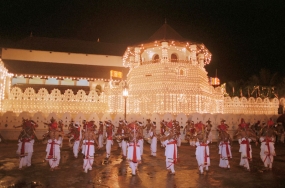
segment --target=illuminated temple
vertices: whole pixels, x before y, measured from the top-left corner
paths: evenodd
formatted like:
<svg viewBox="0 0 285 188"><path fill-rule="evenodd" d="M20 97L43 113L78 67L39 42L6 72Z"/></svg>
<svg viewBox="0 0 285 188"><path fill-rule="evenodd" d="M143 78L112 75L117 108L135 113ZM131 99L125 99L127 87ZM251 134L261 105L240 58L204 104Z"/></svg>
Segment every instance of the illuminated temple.
<svg viewBox="0 0 285 188"><path fill-rule="evenodd" d="M181 125L185 125L187 118L196 121L204 121L211 119L215 127L221 119L226 119L233 130L242 116L249 122L254 122L258 119L264 121L271 117L278 117L277 110L279 105L284 106L284 99L225 97L225 90L221 87L214 87L209 84L209 78L205 66L211 62L211 53L204 44L193 42L183 38L165 22L148 40L136 45L113 44L72 40L42 38L31 36L12 45L2 46L0 65L0 108L1 112L0 129L8 131L14 125L20 125L22 117L36 119L41 129L45 129L44 122L48 122L51 117L63 120L66 125L73 119L79 121L84 119L96 121L110 119L115 123L124 118L125 109L127 114L127 121L138 120L143 122L149 118L155 121L177 119ZM110 70L114 73L122 74L123 78L110 77ZM122 92L124 88L128 88L128 97L124 98Z"/></svg>

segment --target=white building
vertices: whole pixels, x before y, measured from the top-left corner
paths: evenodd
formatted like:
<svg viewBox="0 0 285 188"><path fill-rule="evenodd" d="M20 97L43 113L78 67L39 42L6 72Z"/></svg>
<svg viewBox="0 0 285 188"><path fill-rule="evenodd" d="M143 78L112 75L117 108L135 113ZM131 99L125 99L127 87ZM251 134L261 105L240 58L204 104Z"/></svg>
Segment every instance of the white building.
<svg viewBox="0 0 285 188"><path fill-rule="evenodd" d="M80 120L84 119L97 121L107 119L111 119L116 122L124 118L125 108L128 114L127 119L131 121L136 119L142 121L148 118L158 121L163 119L168 120L175 118L180 120L182 127L188 118L197 121L205 121L210 118L214 123L218 124L221 118L230 120L233 127L242 115L247 116L249 121L271 117L277 117L277 110L280 104L284 104L284 99L238 98L224 97L224 90L220 87L215 88L209 84L209 80L205 66L211 62L211 54L204 44L196 43L185 39L165 23L146 41L136 45L129 46L122 44L109 44L98 42L91 42L72 40L53 39L36 37L30 37L9 46L4 46L1 53L0 72L1 83L0 96L0 108L1 114L0 129L8 130L14 125L18 125L21 121L20 117L35 118L44 130L43 122L47 122L51 116L63 120L67 125L71 119ZM123 79L114 78L110 80L110 70L118 71L123 73ZM129 94L126 108L122 90L127 87Z"/></svg>

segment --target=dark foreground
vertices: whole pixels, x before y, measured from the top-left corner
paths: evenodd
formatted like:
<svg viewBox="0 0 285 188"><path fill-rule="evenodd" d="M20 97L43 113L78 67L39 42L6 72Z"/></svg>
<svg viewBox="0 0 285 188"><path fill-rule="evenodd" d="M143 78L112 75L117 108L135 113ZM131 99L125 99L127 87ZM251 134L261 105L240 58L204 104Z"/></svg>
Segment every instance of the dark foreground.
<svg viewBox="0 0 285 188"><path fill-rule="evenodd" d="M109 165L104 163L105 154L104 150L96 152L93 170L85 174L82 168L83 162L82 155L76 159L73 156L72 150L68 145L66 139L62 148L60 165L61 169L54 171L50 171L48 164L45 160L45 145L38 143L35 144L31 167L20 170L18 168L18 159L16 155L17 143L10 141L6 143L0 143L0 187L47 187L60 188L69 187L67 188L109 187L114 188L119 187L128 188L126 187L143 188L177 188L200 187L255 187L285 187L285 145L276 143L276 151L277 155L274 160L272 172L263 168L263 164L259 156L260 146L253 146L253 159L250 172L239 166L240 154L238 151L239 147L238 143L234 142L232 150L233 158L230 162L231 169L229 170L218 167L219 161L218 149L216 143L211 143L210 150L211 165L208 172L203 175L199 175L195 155L195 148L183 143L179 150L179 159L178 163L175 167L176 175L169 175L166 170L165 164L164 149L158 145L158 150L157 157L150 157L150 151L149 144L145 142L144 147L143 162L139 166L137 176L132 176L127 162L121 159L121 152L116 142L112 148L112 154Z"/></svg>

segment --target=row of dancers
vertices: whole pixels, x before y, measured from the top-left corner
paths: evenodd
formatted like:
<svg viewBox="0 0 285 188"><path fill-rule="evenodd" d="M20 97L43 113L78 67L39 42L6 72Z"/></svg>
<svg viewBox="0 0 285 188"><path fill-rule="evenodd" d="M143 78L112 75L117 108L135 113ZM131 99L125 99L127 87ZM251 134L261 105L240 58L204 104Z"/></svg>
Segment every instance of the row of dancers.
<svg viewBox="0 0 285 188"><path fill-rule="evenodd" d="M132 175L136 175L138 165L141 161L143 150L144 141L147 140L150 144L151 155L156 156L158 141L165 149L166 167L170 174L175 174L174 166L177 162L178 156L178 148L181 144L180 126L178 122L174 120L169 122L163 121L160 122L160 131L157 132L156 122L151 122L149 118L145 126L139 121L129 123L124 120L119 121L119 124L115 133L115 127L110 120L104 122L100 121L98 128L93 121L83 121L81 126L79 122L71 122L68 129L68 134L64 134L61 123L52 118L50 123L47 123L48 129L47 133L43 135L43 141L47 144L46 151L46 159L50 166L51 171L59 169L60 155L60 150L62 145L63 137L68 136L69 144L73 149L74 158L77 158L80 150L84 157L83 162L83 169L86 173L91 170L94 160L95 149L102 149L105 143L106 151L106 157L104 161L107 163L111 154L111 150L114 140L118 142L122 152L122 159L127 160L132 171ZM272 169L272 165L275 154L274 144L276 133L271 119L261 128L258 135L254 131L242 118L235 135L239 142L241 155L240 164L250 171L249 163L252 159L252 152L250 142L260 140L261 144L261 150L260 155L265 167ZM212 141L211 130L212 126L210 120L204 124L201 122L195 123L189 120L183 131L186 139L191 145L196 147L196 158L200 174L204 174L204 170L209 170L210 162L210 153L208 144ZM33 120L23 119L22 130L18 139L19 140L17 153L20 157L19 170L26 166L31 166L31 162L34 140L36 139L35 132L37 125ZM219 149L220 159L219 166L223 168L230 168L229 159L232 158L231 149L232 138L228 132L228 127L223 119L220 125L216 126L219 133ZM146 137L143 129L146 129Z"/></svg>

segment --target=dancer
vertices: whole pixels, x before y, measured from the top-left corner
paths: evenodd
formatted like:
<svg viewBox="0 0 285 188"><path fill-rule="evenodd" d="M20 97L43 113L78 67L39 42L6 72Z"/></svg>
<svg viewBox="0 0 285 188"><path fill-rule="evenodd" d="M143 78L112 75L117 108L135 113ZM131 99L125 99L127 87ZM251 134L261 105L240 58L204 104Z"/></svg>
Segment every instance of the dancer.
<svg viewBox="0 0 285 188"><path fill-rule="evenodd" d="M38 126L33 120L23 119L22 124L21 126L15 127L14 125L14 128L22 127L21 133L20 134L18 138L18 148L16 152L19 155L20 159L19 165L19 169L22 170L23 167L30 167L31 165L31 161L33 153L33 147L36 136L35 134L35 130Z"/></svg>
<svg viewBox="0 0 285 188"><path fill-rule="evenodd" d="M210 119L206 122L205 130L207 135L207 137L210 143L212 143L212 131L211 133L212 125Z"/></svg>
<svg viewBox="0 0 285 188"><path fill-rule="evenodd" d="M156 126L156 122L154 122L153 121L152 126L149 133L150 135L151 143L150 148L151 152L151 156L156 156L157 148L157 139Z"/></svg>
<svg viewBox="0 0 285 188"><path fill-rule="evenodd" d="M256 142L256 146L258 144L257 139L255 132L251 129L250 129L248 124L246 124L243 118L241 118L241 122L238 127L239 127L236 134L235 135L238 139L240 146L239 152L241 153L240 166L246 167L245 168L249 171L250 171L250 167L249 162L252 161L252 151L250 143L252 141Z"/></svg>
<svg viewBox="0 0 285 188"><path fill-rule="evenodd" d="M261 129L260 133L260 137L261 147L260 156L265 168L269 168L269 170L272 170L273 160L274 160L274 156L276 156L274 144L276 136L274 128L274 123L271 118L270 119L267 123L267 126L265 126Z"/></svg>
<svg viewBox="0 0 285 188"><path fill-rule="evenodd" d="M177 143L177 147L180 147L181 145L181 134L180 130L181 128L179 124L179 121L174 120L173 123L174 121L175 131Z"/></svg>
<svg viewBox="0 0 285 188"><path fill-rule="evenodd" d="M105 161L108 161L111 153L111 148L113 144L113 138L114 130L114 126L111 122L111 120L107 120L109 121L105 121L106 131L106 156Z"/></svg>
<svg viewBox="0 0 285 188"><path fill-rule="evenodd" d="M82 136L81 128L79 124L79 122L73 123L75 122L71 122L71 124L69 126L69 131L70 131L67 135L69 139L70 148L71 146L73 149L73 153L75 158L79 157L78 156L80 143Z"/></svg>
<svg viewBox="0 0 285 188"><path fill-rule="evenodd" d="M166 124L166 131L165 131L163 136L161 136L160 140L165 148L166 163L166 167L168 171L169 174L174 175L175 175L175 168L174 170L175 165L177 162L177 154L178 156L177 147L177 143L176 136L174 128L174 125L172 121L171 121Z"/></svg>
<svg viewBox="0 0 285 188"><path fill-rule="evenodd" d="M82 140L80 144L80 148L82 148L82 154L84 155L83 164L83 169L86 174L89 171L87 170L92 170L92 166L94 161L95 148L94 144L95 142L97 146L99 145L96 138L96 134L94 133L95 127L94 122L93 121L86 123L83 128L83 136ZM100 149L99 146L98 149Z"/></svg>
<svg viewBox="0 0 285 188"><path fill-rule="evenodd" d="M209 169L210 163L210 159L209 154L210 156L209 145L208 147L209 140L207 139L207 135L205 131L205 125L200 121L199 123L195 124L195 128L197 133L196 152L196 159L197 161L200 174L203 174L204 172L204 168L207 172Z"/></svg>
<svg viewBox="0 0 285 188"><path fill-rule="evenodd" d="M143 149L144 145L143 132L144 127L142 123L143 122L136 122L139 127L138 132L138 140L139 138L138 143L140 146L140 153L142 157L143 154Z"/></svg>
<svg viewBox="0 0 285 188"><path fill-rule="evenodd" d="M127 123L126 121L122 121L123 123L122 133L121 137L122 141L121 144L122 142L122 158L124 161L127 157L127 146L129 139L128 134L128 130Z"/></svg>
<svg viewBox="0 0 285 188"><path fill-rule="evenodd" d="M136 175L136 171L139 163L141 163L141 160L140 147L138 143L139 137L139 126L137 123L133 122L128 125L128 129L129 141L128 146L127 159L129 162L130 167L132 171L132 175L134 176Z"/></svg>
<svg viewBox="0 0 285 188"><path fill-rule="evenodd" d="M97 147L102 148L103 146L103 125L104 125L102 121L99 121L99 126L97 134L98 136L98 142L99 146Z"/></svg>
<svg viewBox="0 0 285 188"><path fill-rule="evenodd" d="M223 130L220 130L219 135L219 152L220 158L219 167L223 168L227 168L230 169L230 166L229 161L232 157L231 148L231 138L228 132Z"/></svg>
<svg viewBox="0 0 285 188"><path fill-rule="evenodd" d="M47 155L46 154L46 159L49 163L51 172L52 171L58 169L59 169L59 164L61 156L60 155L60 149L61 141L60 137L63 137L64 133L58 128L58 123L52 117L51 122L49 125L49 129L48 136L47 135L48 140L46 149Z"/></svg>

